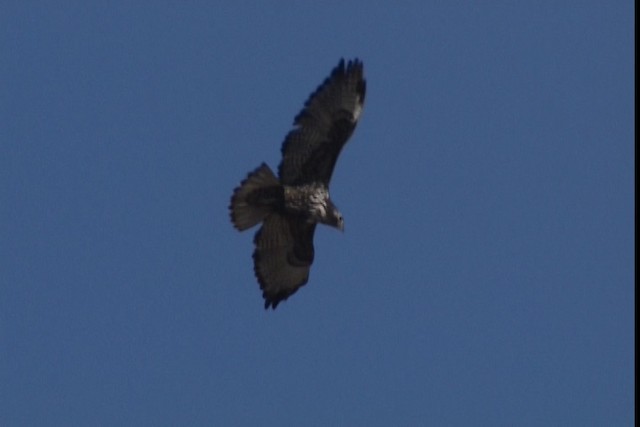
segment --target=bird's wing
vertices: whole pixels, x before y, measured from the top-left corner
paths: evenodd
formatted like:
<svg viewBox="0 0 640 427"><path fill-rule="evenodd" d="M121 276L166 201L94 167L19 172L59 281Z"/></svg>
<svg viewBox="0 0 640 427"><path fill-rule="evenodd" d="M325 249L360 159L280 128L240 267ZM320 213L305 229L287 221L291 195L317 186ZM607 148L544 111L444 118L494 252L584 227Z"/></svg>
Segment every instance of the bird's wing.
<svg viewBox="0 0 640 427"><path fill-rule="evenodd" d="M262 290L265 301L265 308L273 307L275 309L279 302L285 300L302 286L307 283L310 269L314 257L313 238L316 224L310 224L297 217L290 217L274 213L266 218L261 228L254 237L255 249L253 256L255 274Z"/></svg>
<svg viewBox="0 0 640 427"><path fill-rule="evenodd" d="M310 96L301 112L294 118L294 128L288 133L282 146L282 160L279 166L279 178L284 185L298 185L313 182L321 182L328 186L339 153L353 132L361 113L365 97L366 83L363 77L363 63L356 59L345 64L344 59L334 68L330 75Z"/></svg>

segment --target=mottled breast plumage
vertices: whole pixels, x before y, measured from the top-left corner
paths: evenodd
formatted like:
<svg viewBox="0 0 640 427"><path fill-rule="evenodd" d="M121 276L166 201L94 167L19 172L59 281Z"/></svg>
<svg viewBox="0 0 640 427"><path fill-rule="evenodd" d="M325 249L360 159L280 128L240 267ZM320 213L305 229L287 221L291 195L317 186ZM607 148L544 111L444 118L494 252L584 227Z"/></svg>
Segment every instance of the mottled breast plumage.
<svg viewBox="0 0 640 427"><path fill-rule="evenodd" d="M285 186L285 210L291 213L298 214L307 217L312 222L323 222L322 219L326 217L329 194L325 185L313 183L299 186Z"/></svg>

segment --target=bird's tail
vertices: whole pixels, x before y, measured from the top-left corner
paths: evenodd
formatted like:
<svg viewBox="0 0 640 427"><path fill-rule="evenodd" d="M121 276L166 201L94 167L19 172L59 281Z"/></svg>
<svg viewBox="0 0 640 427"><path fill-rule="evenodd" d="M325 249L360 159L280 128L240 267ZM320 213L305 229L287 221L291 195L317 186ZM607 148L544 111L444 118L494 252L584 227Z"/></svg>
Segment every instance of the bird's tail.
<svg viewBox="0 0 640 427"><path fill-rule="evenodd" d="M278 179L268 166L263 162L257 169L250 173L234 191L231 200L229 208L232 223L238 230L243 231L263 221L267 215L274 211L278 205L282 203L284 195L284 190Z"/></svg>

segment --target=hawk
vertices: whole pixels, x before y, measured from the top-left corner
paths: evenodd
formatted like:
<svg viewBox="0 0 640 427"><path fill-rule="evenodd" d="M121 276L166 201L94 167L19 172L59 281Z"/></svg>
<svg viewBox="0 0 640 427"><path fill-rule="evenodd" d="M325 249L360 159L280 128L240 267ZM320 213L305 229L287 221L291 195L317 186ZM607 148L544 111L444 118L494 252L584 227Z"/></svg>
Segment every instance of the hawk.
<svg viewBox="0 0 640 427"><path fill-rule="evenodd" d="M254 271L263 293L265 309L274 308L308 282L310 268L314 258L313 236L318 222L344 231L344 219L329 196L329 183L339 154L354 130L362 111L366 89L362 62L357 59L346 62L342 59L329 76L309 97L302 110L294 119L293 128L286 136L281 149L282 155L277 177L264 162L248 175L234 191L229 205L231 221L235 228L242 231L262 223L254 238L255 249L253 255Z"/></svg>

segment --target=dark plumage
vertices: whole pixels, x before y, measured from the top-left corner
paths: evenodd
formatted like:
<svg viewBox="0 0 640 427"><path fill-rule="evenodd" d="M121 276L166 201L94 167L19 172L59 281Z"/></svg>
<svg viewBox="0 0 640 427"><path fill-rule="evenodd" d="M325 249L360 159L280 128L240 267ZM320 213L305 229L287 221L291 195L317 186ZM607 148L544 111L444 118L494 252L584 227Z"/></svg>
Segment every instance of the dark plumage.
<svg viewBox="0 0 640 427"><path fill-rule="evenodd" d="M282 160L278 169L278 178L265 163L249 174L233 192L230 205L230 216L234 227L241 231L248 229L262 222L262 226L255 235L254 270L265 299L265 308L276 308L280 301L285 300L307 282L310 268L314 257L313 236L318 222L343 230L344 225L342 216L329 197L329 184L339 153L355 129L363 106L366 89L362 62L356 59L345 64L344 59L335 67L328 78L311 94L302 110L294 119L294 128L288 133L282 146Z"/></svg>

